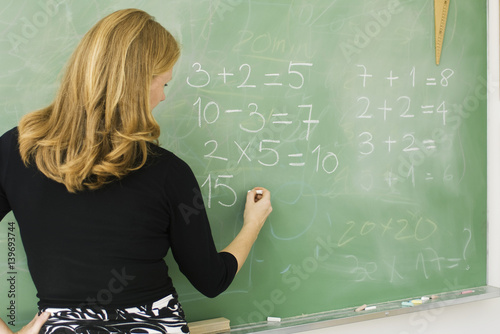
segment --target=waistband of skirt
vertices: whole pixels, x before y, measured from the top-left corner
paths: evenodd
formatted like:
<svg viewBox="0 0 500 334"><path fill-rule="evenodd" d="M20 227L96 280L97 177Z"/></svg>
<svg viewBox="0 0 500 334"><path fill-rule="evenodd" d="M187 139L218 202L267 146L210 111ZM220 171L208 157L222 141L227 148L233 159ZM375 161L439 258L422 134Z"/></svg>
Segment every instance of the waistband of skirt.
<svg viewBox="0 0 500 334"><path fill-rule="evenodd" d="M65 307L57 308L53 307L43 308L40 309L40 313L43 312L49 312L53 314L58 312L72 310L96 309L111 310L122 310L129 313L134 313L139 311L139 307L147 305L148 307L150 304L152 309L160 309L168 305L169 302L174 299L177 300L177 297L172 294L170 294L152 303L147 303L141 304L137 306L124 308L117 307L113 308L104 307L96 305L86 304L81 305L83 306L73 307Z"/></svg>

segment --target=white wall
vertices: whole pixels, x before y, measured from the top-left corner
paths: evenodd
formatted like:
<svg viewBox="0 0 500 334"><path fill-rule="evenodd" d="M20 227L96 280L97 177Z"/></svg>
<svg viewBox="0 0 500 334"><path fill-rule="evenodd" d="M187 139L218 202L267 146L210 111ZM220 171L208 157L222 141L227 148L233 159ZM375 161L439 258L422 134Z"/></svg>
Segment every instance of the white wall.
<svg viewBox="0 0 500 334"><path fill-rule="evenodd" d="M317 330L302 332L304 334L324 334L328 333L345 334L363 333L378 334L445 334L449 333L456 334L468 333L487 334L500 334L500 298L486 300L386 318L355 323L351 324ZM499 79L499 0L489 0L488 73L489 94L488 105L488 220L488 284L493 286L500 287L500 132L500 102Z"/></svg>

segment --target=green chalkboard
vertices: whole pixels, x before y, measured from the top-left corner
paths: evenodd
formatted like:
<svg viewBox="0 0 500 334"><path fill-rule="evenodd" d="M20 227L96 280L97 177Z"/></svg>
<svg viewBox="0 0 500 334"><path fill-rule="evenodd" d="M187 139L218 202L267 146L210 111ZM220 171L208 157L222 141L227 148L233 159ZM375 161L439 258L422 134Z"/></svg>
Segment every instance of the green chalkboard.
<svg viewBox="0 0 500 334"><path fill-rule="evenodd" d="M174 78L167 90L167 99L154 112L162 130L161 145L179 155L192 167L203 192L217 246L221 249L231 241L241 226L246 190L261 184L272 191L274 209L242 270L226 293L212 300L202 296L180 275L171 257L167 259L189 321L220 317L230 318L232 326L263 321L269 316L288 317L485 285L486 281L486 0L451 1L440 65L435 65L433 1L387 0L355 1L300 0L248 1L239 0L201 1L42 1L12 0L0 10L1 35L0 40L0 132L14 127L23 114L49 104L57 88L60 71L83 34L100 18L120 8L136 7L150 12L181 41L183 53L174 70ZM6 320L6 309L14 302L16 326L26 323L35 312L35 291L28 274L25 259L14 218L10 214L0 224L0 316ZM15 297L9 297L9 277L14 276ZM8 239L8 231L14 225L15 239ZM15 258L15 267L9 268L9 259ZM15 247L15 254L8 252L9 244Z"/></svg>

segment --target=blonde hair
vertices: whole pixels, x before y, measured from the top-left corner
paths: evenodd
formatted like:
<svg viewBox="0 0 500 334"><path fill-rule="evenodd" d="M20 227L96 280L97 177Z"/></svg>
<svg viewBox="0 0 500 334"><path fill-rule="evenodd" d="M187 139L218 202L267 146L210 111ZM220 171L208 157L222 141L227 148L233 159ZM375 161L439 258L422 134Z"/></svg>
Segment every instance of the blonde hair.
<svg viewBox="0 0 500 334"><path fill-rule="evenodd" d="M115 12L104 18L88 31L81 41L68 62L61 86L52 104L45 108L28 114L21 119L19 126L19 141L21 157L26 165L33 161L41 172L51 179L64 184L69 192L100 188L106 184L144 166L148 155L148 143L156 144L161 130L150 112L150 85L153 77L172 69L180 54L179 45L170 33L145 12L135 9L128 9Z"/></svg>

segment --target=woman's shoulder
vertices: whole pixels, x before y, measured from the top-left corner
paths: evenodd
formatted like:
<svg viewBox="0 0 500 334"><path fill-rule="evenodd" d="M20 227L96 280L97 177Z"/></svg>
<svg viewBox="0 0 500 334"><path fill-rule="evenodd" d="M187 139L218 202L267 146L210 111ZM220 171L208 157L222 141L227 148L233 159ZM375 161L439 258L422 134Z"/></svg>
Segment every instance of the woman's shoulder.
<svg viewBox="0 0 500 334"><path fill-rule="evenodd" d="M17 127L15 127L7 131L0 136L0 144L3 148L8 147L17 147L18 136L19 136Z"/></svg>
<svg viewBox="0 0 500 334"><path fill-rule="evenodd" d="M157 160L181 160L178 156L169 150L160 146L156 144L150 143L148 143L148 152L152 158L156 159Z"/></svg>
<svg viewBox="0 0 500 334"><path fill-rule="evenodd" d="M166 167L168 165L169 168L177 168L186 169L190 170L189 165L185 161L169 150L162 147L158 145L153 144L149 144L149 155L152 163L162 165Z"/></svg>
<svg viewBox="0 0 500 334"><path fill-rule="evenodd" d="M0 139L7 140L5 139L17 138L18 136L18 128L17 126L3 133L0 137Z"/></svg>

